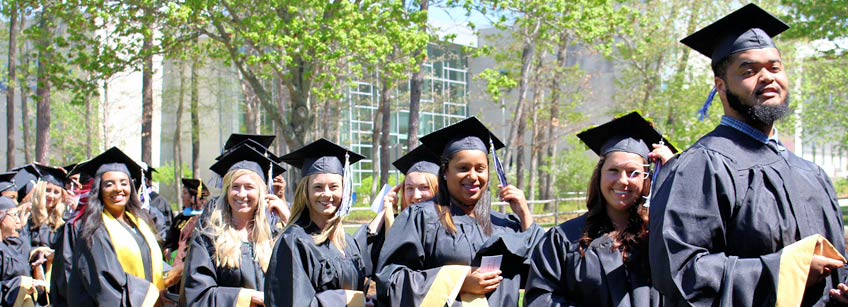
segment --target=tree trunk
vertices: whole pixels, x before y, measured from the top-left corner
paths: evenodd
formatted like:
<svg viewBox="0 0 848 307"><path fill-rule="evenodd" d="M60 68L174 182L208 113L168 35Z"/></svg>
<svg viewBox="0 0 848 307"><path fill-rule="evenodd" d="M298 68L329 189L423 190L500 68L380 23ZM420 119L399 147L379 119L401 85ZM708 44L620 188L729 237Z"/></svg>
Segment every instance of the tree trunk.
<svg viewBox="0 0 848 307"><path fill-rule="evenodd" d="M557 127L559 113L561 86L560 81L563 74L562 69L564 69L567 62L567 58L570 36L567 34L562 34L560 38L560 44L558 47L556 55L556 71L558 76L551 79L551 98L550 117L547 126L547 133L546 156L550 162L551 167L547 170L543 195L544 199L552 199L557 197L554 194L554 189L556 177L554 176L555 172L557 147L557 137L555 132ZM552 204L546 204L545 210L550 212Z"/></svg>
<svg viewBox="0 0 848 307"><path fill-rule="evenodd" d="M535 28L526 32L522 54L522 60L521 79L519 85L518 102L516 106L514 119L510 129L507 157L508 163L512 161L511 153L515 151L516 179L516 187L520 188L524 188L524 170L525 166L524 155L525 157L524 135L526 128L527 117L526 106L527 95L536 47L536 36L541 25L541 22L537 21Z"/></svg>
<svg viewBox="0 0 848 307"><path fill-rule="evenodd" d="M176 115L175 122L175 128L173 137L174 141L173 153L174 159L174 163L175 195L181 195L181 178L183 177L182 170L182 148L181 144L182 124L182 119L184 111L185 79L185 64L183 61L179 61L179 84Z"/></svg>
<svg viewBox="0 0 848 307"><path fill-rule="evenodd" d="M380 149L380 187L388 183L389 171L391 158L390 157L390 145L389 145L391 130L391 106L393 82L389 80L389 77L384 77L382 84L380 98L380 112L382 113L381 124Z"/></svg>
<svg viewBox="0 0 848 307"><path fill-rule="evenodd" d="M23 143L23 151L26 163L32 162L31 145L31 138L30 134L31 130L30 118L28 104L30 91L29 88L29 63L30 56L24 56L23 58L22 75L19 81L20 94L22 131ZM20 47L21 48L20 52L23 56L27 54L27 44L23 43ZM25 19L24 14L21 14L20 25L21 30L25 27Z"/></svg>
<svg viewBox="0 0 848 307"><path fill-rule="evenodd" d="M8 76L7 93L6 97L7 103L7 116L6 120L7 136L7 169L11 169L15 167L16 159L16 130L15 117L16 113L15 109L15 84L17 80L16 74L17 58L17 36L18 12L17 3L10 3L9 12L9 32L8 63Z"/></svg>
<svg viewBox="0 0 848 307"><path fill-rule="evenodd" d="M410 98L409 113L408 136L407 145L408 150L414 149L418 144L418 134L420 123L420 102L424 78L424 65L428 58L425 56L419 65L418 70L413 73L410 82ZM424 12L428 11L429 5L429 0L420 0L420 11ZM427 50L425 46L425 50L419 51L414 55L414 59L420 56ZM425 22L420 31L425 32L427 31Z"/></svg>
<svg viewBox="0 0 848 307"><path fill-rule="evenodd" d="M245 121L247 129L247 133L254 134L260 134L261 127L260 108L258 97L248 82L244 78L243 74L239 74L239 79L242 91L245 101Z"/></svg>
<svg viewBox="0 0 848 307"><path fill-rule="evenodd" d="M142 106L142 131L141 135L142 161L149 164L152 162L152 133L153 101L153 36L151 26L145 25L148 31L144 31L142 51L144 55L142 71L142 93L143 97ZM148 8L144 8L144 12L145 16L151 16L152 14Z"/></svg>
<svg viewBox="0 0 848 307"><path fill-rule="evenodd" d="M539 136L540 127L538 128L540 120L539 121L538 111L543 100L541 81L542 77L543 59L546 53L543 49L536 57L535 72L533 78L533 102L530 107L532 117L531 140L530 149L531 153L529 175L529 200L537 200L537 171L539 164L537 160L540 152L537 148L545 142Z"/></svg>
<svg viewBox="0 0 848 307"><path fill-rule="evenodd" d="M372 164L372 179L371 193L368 195L373 195L377 193L379 180L378 176L380 175L380 168L377 166L381 165L379 148L382 130L382 114L383 114L381 110L377 110L377 112L374 112L374 119L372 123L373 132L372 135L372 146L371 150Z"/></svg>
<svg viewBox="0 0 848 307"><path fill-rule="evenodd" d="M51 86L48 74L47 63L51 63L51 54L47 47L47 38L41 38L41 47L39 51L37 75L37 86L36 93L37 99L36 128L35 161L43 163L49 163L51 114L50 105ZM42 15L41 25L43 33L51 33L53 29L50 29L46 20L46 16Z"/></svg>
<svg viewBox="0 0 848 307"><path fill-rule="evenodd" d="M191 128L192 158L192 175L194 178L198 178L200 170L199 160L200 150L200 143L199 145L200 137L199 108L199 103L198 74L199 64L197 59L191 59L190 86L190 106Z"/></svg>
<svg viewBox="0 0 848 307"><path fill-rule="evenodd" d="M93 106L91 100L91 94L86 93L84 97L85 115L84 125L86 133L86 146L85 144L86 152L86 157L92 157L94 142L94 135L90 132L93 132L93 118Z"/></svg>

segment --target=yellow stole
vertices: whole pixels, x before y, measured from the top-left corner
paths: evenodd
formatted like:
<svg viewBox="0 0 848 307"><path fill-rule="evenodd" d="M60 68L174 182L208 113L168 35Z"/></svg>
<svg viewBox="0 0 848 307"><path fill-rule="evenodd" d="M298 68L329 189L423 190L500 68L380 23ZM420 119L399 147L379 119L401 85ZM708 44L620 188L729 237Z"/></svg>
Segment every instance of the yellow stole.
<svg viewBox="0 0 848 307"><path fill-rule="evenodd" d="M420 305L422 307L433 307L452 306L455 299L460 290L466 276L472 267L463 265L446 265L441 267L428 291ZM463 307L468 307L489 306L486 296L465 293L460 295L461 302Z"/></svg>
<svg viewBox="0 0 848 307"><path fill-rule="evenodd" d="M787 246L783 248L780 259L779 276L777 288L777 297L776 306L780 307L787 306L798 306L801 304L805 290L812 257L816 255L846 262L846 260L827 239L817 233Z"/></svg>
<svg viewBox="0 0 848 307"><path fill-rule="evenodd" d="M139 247L135 242L137 242L129 232L105 209L102 215L103 223L110 236L110 238L119 262L122 266L125 272L140 279L147 280ZM153 275L151 279L156 287L160 290L164 290L165 286L163 278L163 272L162 255L155 236L149 226L142 220L137 218L129 212L123 213L136 225L143 236L147 244L150 251L151 266Z"/></svg>

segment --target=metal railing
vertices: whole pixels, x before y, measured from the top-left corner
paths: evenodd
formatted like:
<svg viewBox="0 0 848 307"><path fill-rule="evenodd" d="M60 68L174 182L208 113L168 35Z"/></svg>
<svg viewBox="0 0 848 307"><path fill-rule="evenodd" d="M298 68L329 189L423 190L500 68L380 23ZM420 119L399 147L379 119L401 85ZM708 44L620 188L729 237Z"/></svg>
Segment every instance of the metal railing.
<svg viewBox="0 0 848 307"><path fill-rule="evenodd" d="M567 192L563 198L544 200L528 200L528 204L529 208L533 214L534 219L542 219L553 218L553 225L558 225L562 219L564 222L563 216L572 216L582 214L586 212L585 208L586 192ZM504 213L508 213L509 203L498 201L492 203L492 210ZM352 212L361 211L370 211L370 207L363 206L350 208ZM344 227L349 228L358 227L363 223L345 223ZM582 208L575 210L563 210L559 207L566 204L574 205L566 207ZM540 205L545 206L550 204L548 212L543 209L537 209Z"/></svg>

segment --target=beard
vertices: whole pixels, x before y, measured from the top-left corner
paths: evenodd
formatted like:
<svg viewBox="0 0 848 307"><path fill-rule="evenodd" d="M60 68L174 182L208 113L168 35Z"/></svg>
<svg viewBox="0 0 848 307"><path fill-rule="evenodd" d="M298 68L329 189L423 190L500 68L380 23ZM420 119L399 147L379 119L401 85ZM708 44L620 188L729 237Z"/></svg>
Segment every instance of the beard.
<svg viewBox="0 0 848 307"><path fill-rule="evenodd" d="M743 98L737 95L729 89L726 92L726 96L730 107L745 117L746 122L756 127L768 127L773 125L778 120L782 119L789 113L790 97L789 93L787 91L784 103L776 106L768 105L762 105L754 103L743 103Z"/></svg>

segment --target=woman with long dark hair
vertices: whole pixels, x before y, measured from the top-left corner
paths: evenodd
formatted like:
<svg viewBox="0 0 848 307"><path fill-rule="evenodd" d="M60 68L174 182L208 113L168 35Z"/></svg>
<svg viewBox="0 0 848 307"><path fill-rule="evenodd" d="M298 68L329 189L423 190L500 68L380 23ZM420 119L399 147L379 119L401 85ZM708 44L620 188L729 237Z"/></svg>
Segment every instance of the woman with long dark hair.
<svg viewBox="0 0 848 307"><path fill-rule="evenodd" d="M160 291L164 290L162 256L155 233L147 215L142 209L137 187L140 183L142 168L115 146L102 154L85 163L80 171L93 174L94 180L87 207L81 218L82 223L78 238L74 248L74 262L70 277L68 293L68 304L72 306L148 306L160 302Z"/></svg>
<svg viewBox="0 0 848 307"><path fill-rule="evenodd" d="M533 254L525 295L525 306L658 306L660 294L651 286L647 255L647 209L643 205L650 192L649 160L660 159L664 164L672 155L673 147L656 146L654 152L649 151L648 143L659 143L662 138L638 113L632 113L577 135L601 157L593 172L587 194L587 213L549 230Z"/></svg>
<svg viewBox="0 0 848 307"><path fill-rule="evenodd" d="M535 243L541 238L543 231L534 222L523 192L512 185L499 186L499 198L509 204L515 215L507 215L491 210L490 171L488 153L504 146L481 122L472 117L421 138L421 142L433 152L440 155L440 166L438 178L438 195L435 202L422 202L408 208L398 216L386 239L379 260L377 277L379 303L389 306L458 306L469 302L486 303L490 306L518 306L521 276L527 269L526 262Z"/></svg>

